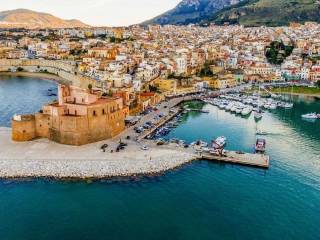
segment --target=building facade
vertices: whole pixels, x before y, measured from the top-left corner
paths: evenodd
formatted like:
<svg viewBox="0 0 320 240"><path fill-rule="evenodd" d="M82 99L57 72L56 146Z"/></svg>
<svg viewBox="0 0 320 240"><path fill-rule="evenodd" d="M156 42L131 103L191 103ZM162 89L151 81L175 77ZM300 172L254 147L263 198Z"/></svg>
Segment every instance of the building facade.
<svg viewBox="0 0 320 240"><path fill-rule="evenodd" d="M12 139L15 141L29 141L38 138L47 138L58 143L70 145L82 145L99 141L111 138L121 133L125 128L125 119L128 113L128 107L124 106L122 98L117 98L103 97L101 92L83 89L72 86L59 85L58 90L58 102L50 104L44 106L40 112L33 115L14 116L12 122Z"/></svg>

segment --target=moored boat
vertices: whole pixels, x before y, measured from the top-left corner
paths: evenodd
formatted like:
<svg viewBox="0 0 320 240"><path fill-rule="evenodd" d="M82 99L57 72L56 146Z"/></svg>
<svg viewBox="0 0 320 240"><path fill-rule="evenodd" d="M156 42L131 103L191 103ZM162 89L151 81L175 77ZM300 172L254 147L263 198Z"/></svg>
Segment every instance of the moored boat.
<svg viewBox="0 0 320 240"><path fill-rule="evenodd" d="M227 139L225 138L227 137L221 136L217 138L213 141L212 142L212 147L215 149L219 148L223 148L226 144Z"/></svg>
<svg viewBox="0 0 320 240"><path fill-rule="evenodd" d="M301 116L302 118L307 119L315 119L319 118L318 114L314 113L307 113L309 114L305 114Z"/></svg>
<svg viewBox="0 0 320 240"><path fill-rule="evenodd" d="M255 152L258 153L264 153L266 150L266 140L264 139L257 139L256 141L255 148Z"/></svg>
<svg viewBox="0 0 320 240"><path fill-rule="evenodd" d="M242 116L246 116L251 114L252 110L252 107L246 107L242 110L241 114Z"/></svg>
<svg viewBox="0 0 320 240"><path fill-rule="evenodd" d="M258 120L262 119L263 116L261 112L257 111L254 112L254 117L257 121Z"/></svg>

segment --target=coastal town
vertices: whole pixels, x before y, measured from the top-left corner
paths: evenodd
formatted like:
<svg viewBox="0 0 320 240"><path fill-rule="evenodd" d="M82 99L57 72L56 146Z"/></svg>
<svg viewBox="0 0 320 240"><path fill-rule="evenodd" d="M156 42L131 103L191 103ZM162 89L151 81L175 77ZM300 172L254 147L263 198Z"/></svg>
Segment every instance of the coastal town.
<svg viewBox="0 0 320 240"><path fill-rule="evenodd" d="M136 25L124 28L53 29L25 30L10 29L0 31L0 53L1 61L0 66L2 71L16 71L27 70L29 64L37 67L29 71L44 73L50 72L50 68L55 67L63 71L86 78L93 79L93 87L97 87L111 95L126 95L123 103L133 109L138 98L137 93L147 91L158 90L165 95L176 94L207 88L216 89L222 89L234 86L248 81L261 82L290 81L302 81L314 83L320 80L320 24L308 22L303 25L294 23L287 27L257 27L245 28L241 26L216 26L202 27L194 25L183 26L159 25L142 26ZM292 53L285 60L281 66L269 63L265 56L266 50L273 41L280 41L286 46L294 46ZM47 60L37 65L31 60ZM16 59L24 60L19 69L19 63L14 63Z"/></svg>
<svg viewBox="0 0 320 240"><path fill-rule="evenodd" d="M268 94L279 96L271 91L273 87L297 88L316 92L320 79L320 24L308 22L303 25L299 24L292 24L288 27L259 27L245 28L241 26L216 26L202 27L194 25L182 26L165 25L134 26L123 28L93 28L17 30L11 29L0 31L0 71L4 74L16 76L37 76L58 81L58 87L47 91L48 96L57 96L57 100L44 105L37 113L24 115L17 112L12 118L11 129L2 130L2 137L8 151L3 153L2 164L7 165L6 159L20 159L22 155L36 165L43 163L42 170L26 170L10 171L8 167L1 168L5 177L20 176L99 177L160 172L180 165L203 157L203 149L208 149L208 158L242 164L269 167L269 156L257 160L256 155L244 155L242 151L227 154L224 150L225 138L221 135L214 143L223 141L211 150L200 141L195 145L200 145L202 150L186 150L190 145L177 141L173 141L163 149L158 145L163 145L162 137L170 132L170 127L176 127L178 123L167 123L184 109L178 104L191 100L199 100L241 115L245 117L254 112L254 118L259 121L262 117L262 109L292 108L294 103L274 100L260 101L260 86ZM68 171L64 164L50 174L45 171L51 163L44 160L53 156L59 162L65 158L80 159L84 157L98 160L96 169L92 163L91 170ZM121 159L145 150L148 155L138 154L136 162L131 160L129 165L125 164L126 170L109 168L108 164L114 160L113 151L119 152L127 147L130 142L130 146ZM237 92L254 87L259 85L259 96L222 95L227 92ZM256 144L256 149L265 153L265 140L260 138ZM44 147L31 152L29 157L24 148L40 145ZM145 142L145 138L152 138L155 132L158 137L155 143ZM159 154L163 151L170 151L177 158L166 158L167 154ZM19 147L14 151L15 143L33 141ZM55 145L51 142L79 147L76 154L71 146ZM317 113L309 113L304 118L318 117ZM275 59L267 51L278 51ZM53 152L46 157L42 156L42 151ZM133 165L140 161L142 167L136 169ZM281 61L281 66L271 61ZM82 154L85 149L91 155ZM101 170L102 164L106 164L105 169ZM257 136L265 133L257 131ZM220 100L214 99L221 94ZM7 142L11 137L14 142ZM90 143L96 147L90 148ZM100 160L104 158L110 161Z"/></svg>
<svg viewBox="0 0 320 240"><path fill-rule="evenodd" d="M0 3L0 240L80 240L99 239L224 240L320 240L320 0L51 0L9 0Z"/></svg>

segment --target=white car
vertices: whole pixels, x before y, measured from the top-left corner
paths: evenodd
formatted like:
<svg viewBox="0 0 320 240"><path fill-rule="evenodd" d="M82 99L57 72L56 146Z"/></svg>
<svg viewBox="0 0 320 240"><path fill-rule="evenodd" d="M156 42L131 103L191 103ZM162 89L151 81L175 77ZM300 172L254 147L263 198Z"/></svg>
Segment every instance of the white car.
<svg viewBox="0 0 320 240"><path fill-rule="evenodd" d="M146 146L142 146L141 149L142 150L146 151L150 149Z"/></svg>

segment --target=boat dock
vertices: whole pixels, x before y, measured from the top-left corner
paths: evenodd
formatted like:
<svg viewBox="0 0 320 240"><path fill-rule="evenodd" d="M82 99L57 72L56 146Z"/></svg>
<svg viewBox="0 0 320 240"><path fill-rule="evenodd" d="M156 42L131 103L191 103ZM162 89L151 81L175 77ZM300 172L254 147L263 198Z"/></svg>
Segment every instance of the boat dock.
<svg viewBox="0 0 320 240"><path fill-rule="evenodd" d="M207 153L202 153L200 157L201 160L216 161L241 165L256 167L269 169L269 163L270 157L267 155L261 154L241 153L233 151L229 151L225 156L217 156Z"/></svg>

